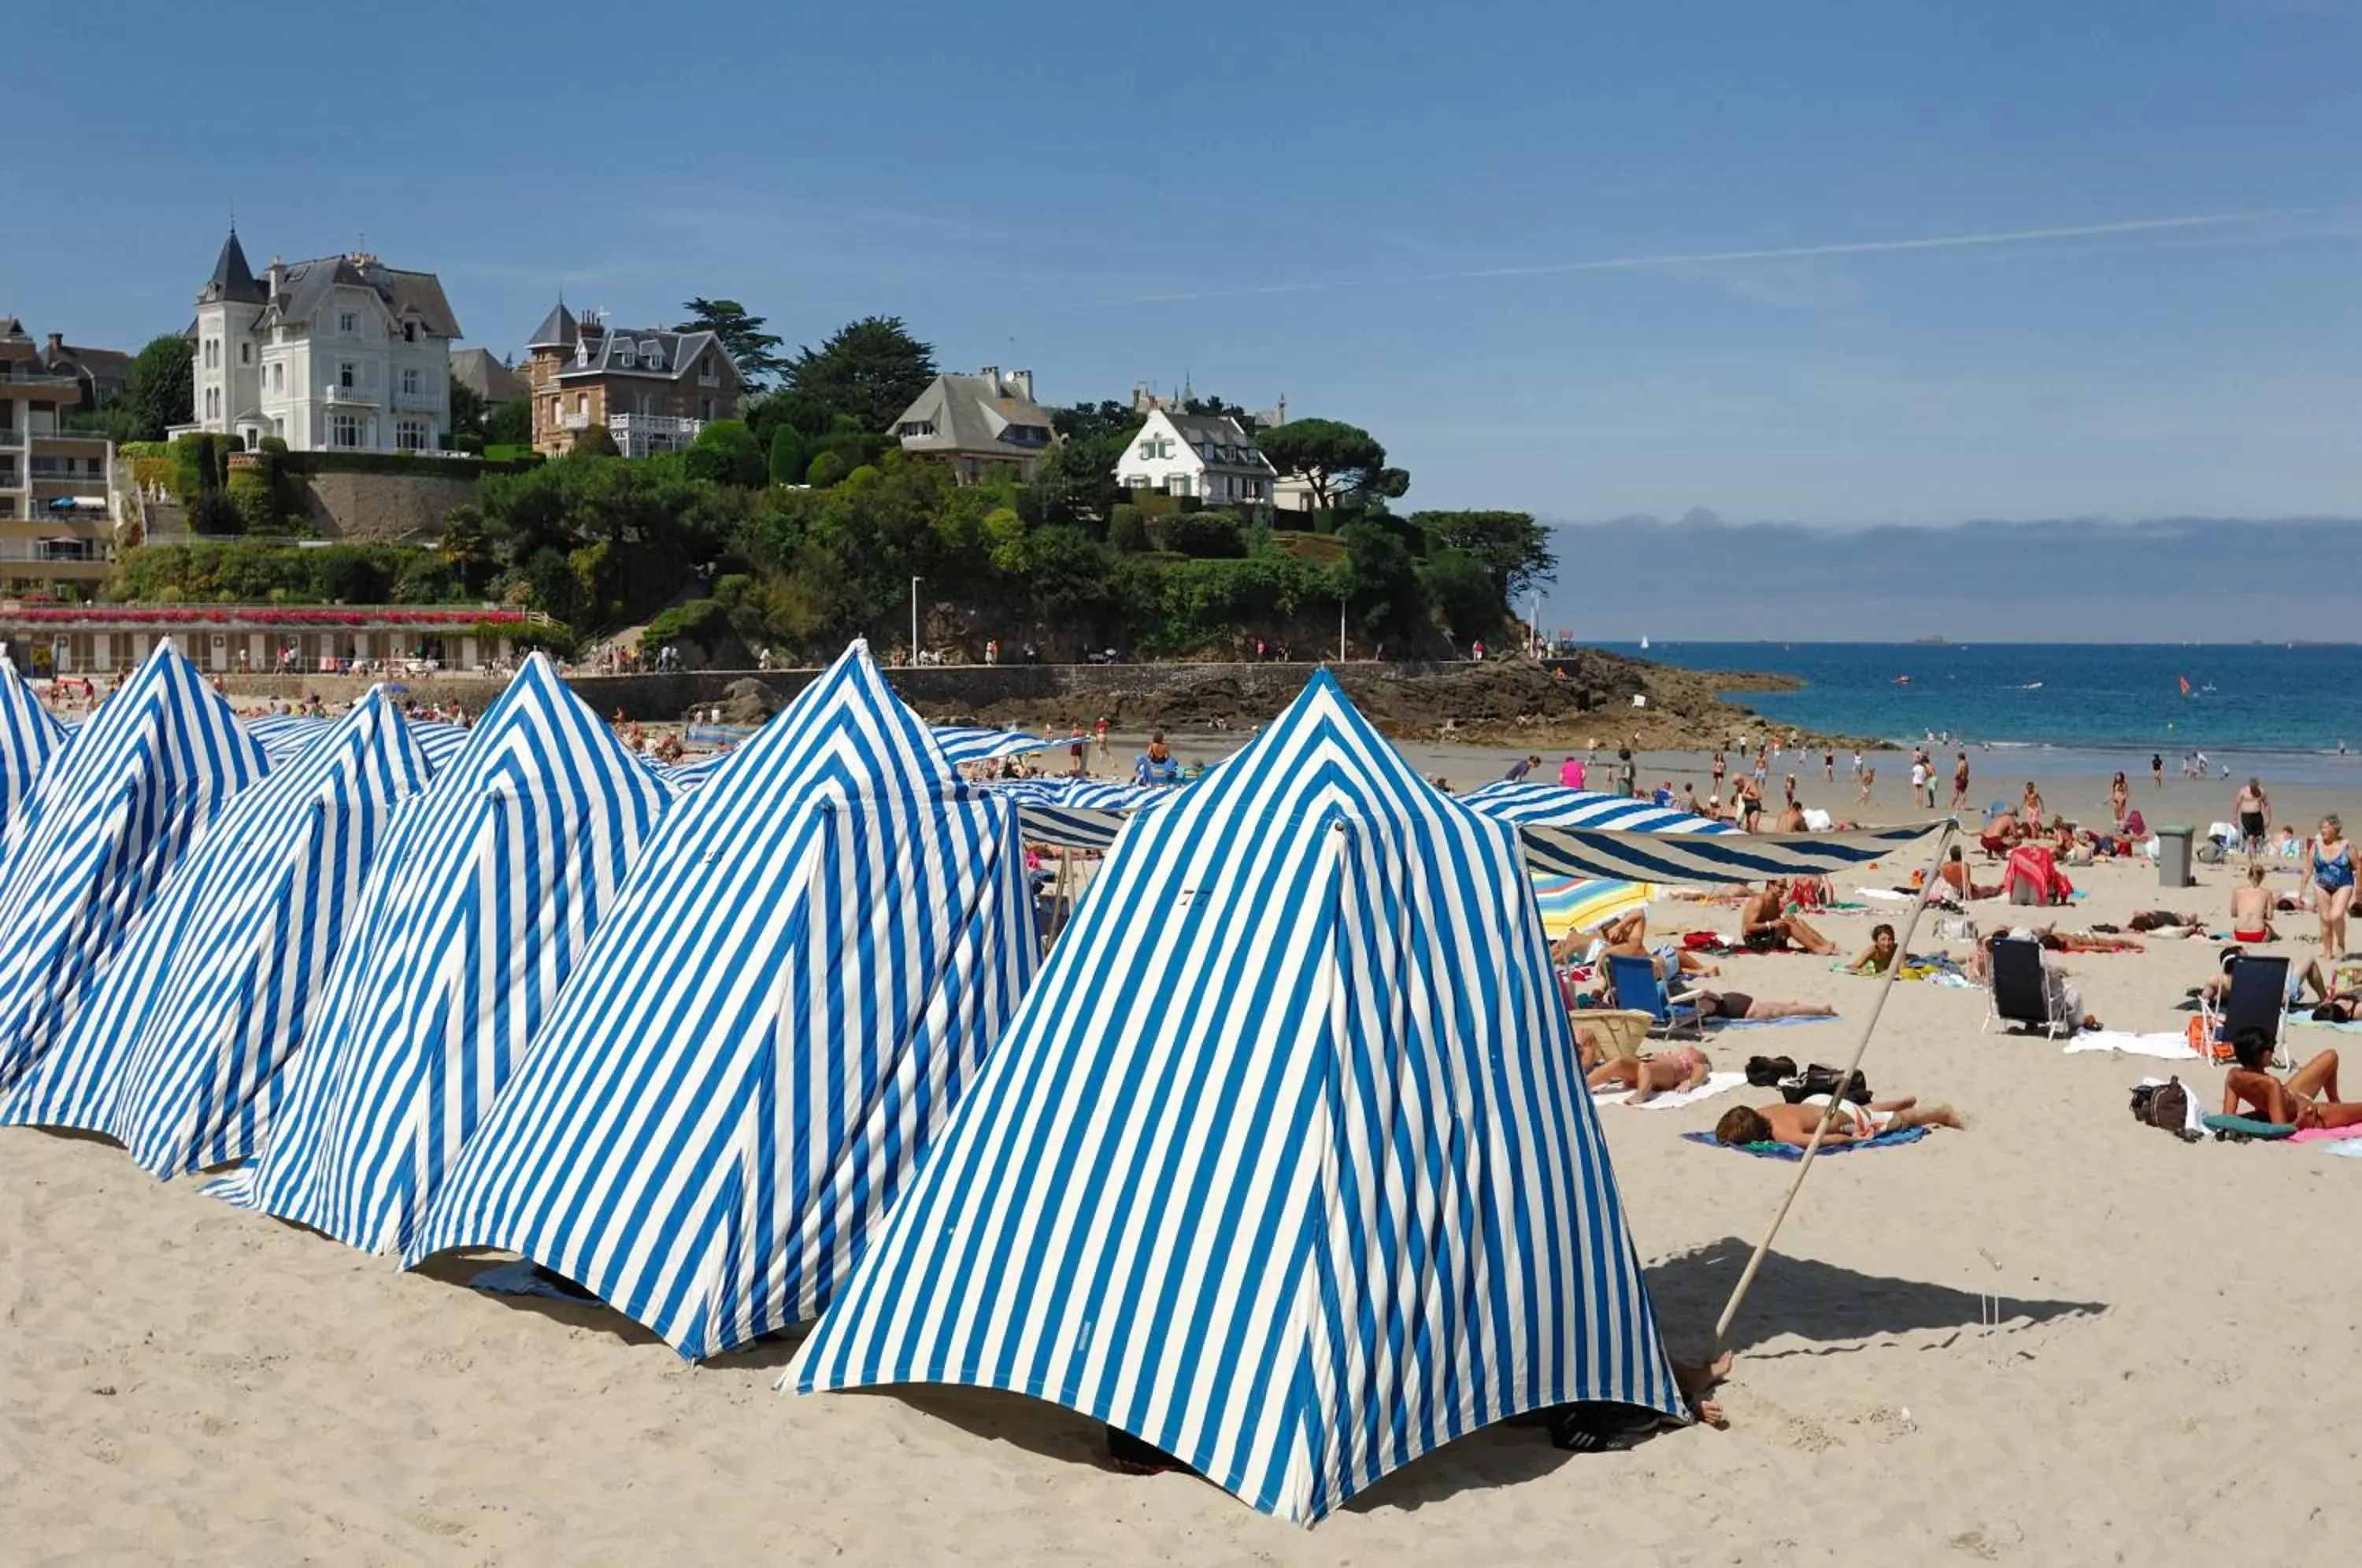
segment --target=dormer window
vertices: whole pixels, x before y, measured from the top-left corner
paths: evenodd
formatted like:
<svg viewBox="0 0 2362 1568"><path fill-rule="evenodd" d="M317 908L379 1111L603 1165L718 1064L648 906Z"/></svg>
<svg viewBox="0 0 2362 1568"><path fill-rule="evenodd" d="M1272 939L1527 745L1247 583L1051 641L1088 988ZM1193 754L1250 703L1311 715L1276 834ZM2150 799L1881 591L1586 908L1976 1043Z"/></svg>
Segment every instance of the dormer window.
<svg viewBox="0 0 2362 1568"><path fill-rule="evenodd" d="M655 338L642 341L640 348L640 358L646 368L659 370L664 368L665 357L662 343Z"/></svg>
<svg viewBox="0 0 2362 1568"><path fill-rule="evenodd" d="M359 333L359 315L357 312L346 311L339 314L339 330L343 335L353 336Z"/></svg>
<svg viewBox="0 0 2362 1568"><path fill-rule="evenodd" d="M614 363L618 368L628 369L636 368L633 344L628 340L617 340L614 348Z"/></svg>
<svg viewBox="0 0 2362 1568"><path fill-rule="evenodd" d="M418 339L418 323L414 320L405 320L403 324L403 337L405 343L415 343Z"/></svg>

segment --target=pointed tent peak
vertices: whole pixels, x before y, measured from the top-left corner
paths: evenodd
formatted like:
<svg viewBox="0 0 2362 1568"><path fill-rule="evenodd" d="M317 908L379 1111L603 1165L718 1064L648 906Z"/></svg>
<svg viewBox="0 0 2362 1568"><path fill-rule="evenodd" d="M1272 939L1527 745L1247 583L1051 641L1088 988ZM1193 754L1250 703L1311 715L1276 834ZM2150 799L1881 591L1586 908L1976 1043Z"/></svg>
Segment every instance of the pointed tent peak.
<svg viewBox="0 0 2362 1568"><path fill-rule="evenodd" d="M597 766L609 778L633 777L657 789L658 801L669 800L673 793L668 780L632 761L634 756L602 716L570 689L547 656L537 651L529 656L503 690L469 731L466 743L437 773L436 787L456 777L477 776L496 766L521 736L563 734L570 745L602 759ZM525 739L522 744L535 748L539 743Z"/></svg>
<svg viewBox="0 0 2362 1568"><path fill-rule="evenodd" d="M254 275L233 225L229 230L210 276L200 295L200 303L228 302L256 304L264 303L265 293Z"/></svg>
<svg viewBox="0 0 2362 1568"><path fill-rule="evenodd" d="M787 778L821 770L845 775L847 748L860 759L851 768L878 784L920 782L933 790L961 789L962 781L924 721L902 701L873 659L866 640L855 638L832 664L733 756L748 757L745 767L730 769L734 777L767 776L783 767Z"/></svg>
<svg viewBox="0 0 2362 1568"><path fill-rule="evenodd" d="M1314 776L1358 781L1348 794L1364 800L1386 797L1426 803L1447 802L1455 811L1466 810L1425 779L1355 706L1332 672L1325 668L1315 671L1297 696L1248 744L1212 768L1172 804L1232 794L1259 795L1308 782Z"/></svg>
<svg viewBox="0 0 2362 1568"><path fill-rule="evenodd" d="M526 347L528 351L546 348L571 349L579 340L579 324L575 315L565 304L561 294L552 310L529 339Z"/></svg>

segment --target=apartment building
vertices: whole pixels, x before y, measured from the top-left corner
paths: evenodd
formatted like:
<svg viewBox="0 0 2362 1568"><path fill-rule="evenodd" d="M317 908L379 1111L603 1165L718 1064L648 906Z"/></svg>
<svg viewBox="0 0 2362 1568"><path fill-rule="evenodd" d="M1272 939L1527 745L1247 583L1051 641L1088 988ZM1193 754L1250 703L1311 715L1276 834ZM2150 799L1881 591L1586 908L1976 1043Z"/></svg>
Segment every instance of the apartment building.
<svg viewBox="0 0 2362 1568"><path fill-rule="evenodd" d="M50 370L43 363L39 348L15 317L0 317L0 596L34 600L91 596L108 569L113 540L111 493L113 446L104 437L62 430L61 417L80 406L83 382L73 373Z"/></svg>

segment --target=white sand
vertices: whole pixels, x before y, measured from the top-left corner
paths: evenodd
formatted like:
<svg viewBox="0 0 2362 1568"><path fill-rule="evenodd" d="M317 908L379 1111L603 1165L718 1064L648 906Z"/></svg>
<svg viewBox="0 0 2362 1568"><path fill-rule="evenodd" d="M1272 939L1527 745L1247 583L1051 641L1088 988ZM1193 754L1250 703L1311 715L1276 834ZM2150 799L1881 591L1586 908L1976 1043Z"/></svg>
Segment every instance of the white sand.
<svg viewBox="0 0 2362 1568"><path fill-rule="evenodd" d="M2353 1243L2362 1165L2305 1147L2184 1145L2129 1120L2126 1087L2159 1065L1980 1035L1981 993L1901 985L1867 1066L1873 1087L1954 1100L1972 1129L1820 1164L1737 1331L1741 1362L1724 1395L1735 1429L1665 1435L1628 1454L1570 1458L1529 1427L1497 1427L1411 1467L1308 1533L1270 1519L1189 1477L1121 1478L1096 1467L1096 1429L1050 1406L945 1390L809 1398L772 1393L786 1342L697 1370L604 1309L490 1297L458 1285L475 1265L448 1259L418 1275L146 1177L105 1143L10 1129L0 1139L0 1562L266 1563L884 1562L2265 1562L2349 1550L2362 1518L2362 1411L2342 1395L2362 1370L2362 1262ZM1695 1348L1794 1167L1677 1141L1738 1102L1739 1094L1660 1116L1602 1112L1630 1218L1676 1349ZM1758 1052L1841 1062L1873 987L1803 957L1747 957L1729 966L1734 988L1837 999L1848 1021L1729 1035L1713 1048L1721 1067ZM2074 960L2091 1004L2114 1028L2178 1028L2172 999L2208 969L2209 945ZM2152 874L2079 873L2100 890L2075 916L2110 920L2158 899ZM1665 916L1730 927L1729 910L1661 905ZM1831 933L1855 941L1881 913L1830 917ZM2000 1296L2001 1331L1981 1331L1980 1291ZM2216 908L2223 872L2186 900ZM2345 1037L2300 1031L2299 1052Z"/></svg>

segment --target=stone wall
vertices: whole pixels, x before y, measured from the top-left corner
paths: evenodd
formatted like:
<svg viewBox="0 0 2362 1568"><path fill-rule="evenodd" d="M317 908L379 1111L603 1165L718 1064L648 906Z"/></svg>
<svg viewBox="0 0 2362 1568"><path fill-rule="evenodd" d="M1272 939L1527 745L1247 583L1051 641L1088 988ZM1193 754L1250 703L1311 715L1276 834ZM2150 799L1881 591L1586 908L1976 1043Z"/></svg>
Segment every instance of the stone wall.
<svg viewBox="0 0 2362 1568"><path fill-rule="evenodd" d="M320 537L395 543L425 543L440 536L446 517L456 508L475 502L477 491L475 478L427 473L414 474L337 473L305 474L294 478L310 524Z"/></svg>

